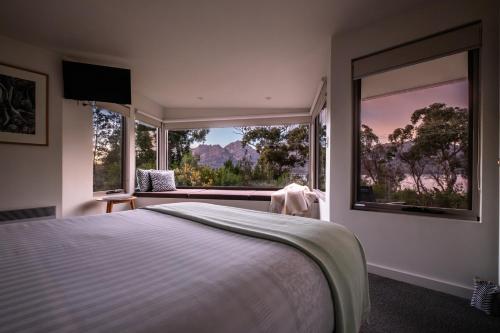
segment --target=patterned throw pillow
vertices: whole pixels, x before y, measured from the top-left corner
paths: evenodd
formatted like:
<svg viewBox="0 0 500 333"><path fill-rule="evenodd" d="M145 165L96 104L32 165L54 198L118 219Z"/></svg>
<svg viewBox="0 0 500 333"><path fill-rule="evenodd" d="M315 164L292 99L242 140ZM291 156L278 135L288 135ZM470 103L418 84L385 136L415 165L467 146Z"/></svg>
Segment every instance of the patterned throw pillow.
<svg viewBox="0 0 500 333"><path fill-rule="evenodd" d="M168 170L150 170L150 176L152 184L152 188L153 192L175 191L176 190L174 174L174 171Z"/></svg>
<svg viewBox="0 0 500 333"><path fill-rule="evenodd" d="M495 283L488 281L482 280L478 278L474 278L474 292L471 301L471 306L483 311L487 314L490 315L492 311L494 299L500 291L500 288Z"/></svg>
<svg viewBox="0 0 500 333"><path fill-rule="evenodd" d="M148 192L152 190L152 185L150 175L150 170L137 169L136 173L137 181L139 188L140 192Z"/></svg>

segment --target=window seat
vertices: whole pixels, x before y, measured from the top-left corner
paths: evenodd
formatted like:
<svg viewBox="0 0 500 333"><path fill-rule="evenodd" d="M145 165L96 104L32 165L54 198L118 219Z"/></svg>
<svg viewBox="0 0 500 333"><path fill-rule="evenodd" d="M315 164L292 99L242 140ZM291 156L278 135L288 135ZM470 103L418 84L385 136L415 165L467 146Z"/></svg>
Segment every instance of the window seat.
<svg viewBox="0 0 500 333"><path fill-rule="evenodd" d="M173 198L196 199L210 199L233 200L271 201L271 195L275 190L244 190L222 189L189 189L177 189L176 191L160 192L136 192L133 194L137 197L150 198Z"/></svg>

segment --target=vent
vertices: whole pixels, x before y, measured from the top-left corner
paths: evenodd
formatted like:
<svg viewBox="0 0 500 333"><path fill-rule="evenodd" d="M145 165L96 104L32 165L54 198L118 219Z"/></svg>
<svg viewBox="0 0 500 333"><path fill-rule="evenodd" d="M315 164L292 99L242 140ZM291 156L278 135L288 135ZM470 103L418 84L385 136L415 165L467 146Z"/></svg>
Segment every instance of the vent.
<svg viewBox="0 0 500 333"><path fill-rule="evenodd" d="M48 207L43 207L24 209L4 211L0 211L0 223L5 222L19 220L33 219L48 218L55 218L56 206L50 206Z"/></svg>

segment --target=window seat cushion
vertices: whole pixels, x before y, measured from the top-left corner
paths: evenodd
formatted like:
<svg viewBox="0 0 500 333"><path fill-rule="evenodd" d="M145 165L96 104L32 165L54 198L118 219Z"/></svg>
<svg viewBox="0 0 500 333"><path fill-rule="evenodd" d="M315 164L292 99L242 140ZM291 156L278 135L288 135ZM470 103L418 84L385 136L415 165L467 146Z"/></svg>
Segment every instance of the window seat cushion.
<svg viewBox="0 0 500 333"><path fill-rule="evenodd" d="M178 189L177 190L165 192L136 192L134 195L138 197L163 198L175 198L198 199L211 199L234 200L242 200L265 201L271 201L271 194L276 191L272 190L243 190L221 189L197 189L193 188L187 189Z"/></svg>

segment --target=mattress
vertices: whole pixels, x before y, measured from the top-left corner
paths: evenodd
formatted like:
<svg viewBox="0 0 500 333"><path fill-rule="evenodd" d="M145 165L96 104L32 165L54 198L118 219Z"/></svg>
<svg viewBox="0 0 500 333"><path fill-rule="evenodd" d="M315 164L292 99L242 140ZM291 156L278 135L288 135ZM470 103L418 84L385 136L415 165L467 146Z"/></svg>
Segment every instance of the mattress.
<svg viewBox="0 0 500 333"><path fill-rule="evenodd" d="M136 210L112 214L43 221L24 222L0 225L0 332L266 332L330 332L334 331L333 304L327 280L316 263L300 251L288 245L222 230L180 218L145 210Z"/></svg>

